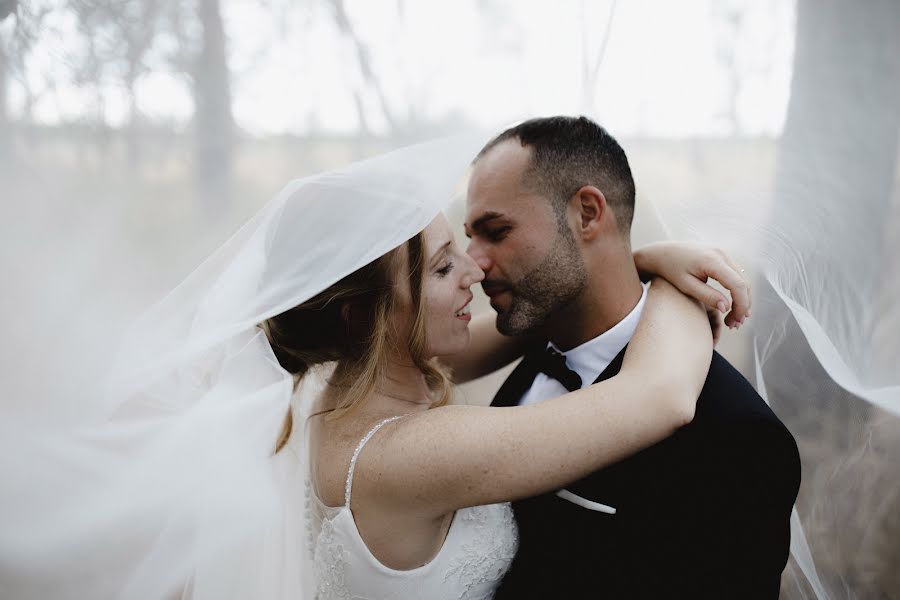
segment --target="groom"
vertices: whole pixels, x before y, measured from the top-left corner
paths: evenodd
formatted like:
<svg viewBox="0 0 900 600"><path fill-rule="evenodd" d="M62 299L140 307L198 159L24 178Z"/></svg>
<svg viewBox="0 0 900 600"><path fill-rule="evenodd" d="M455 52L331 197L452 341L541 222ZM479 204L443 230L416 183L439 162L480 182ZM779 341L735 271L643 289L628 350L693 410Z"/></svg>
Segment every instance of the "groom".
<svg viewBox="0 0 900 600"><path fill-rule="evenodd" d="M781 574L789 554L789 519L800 481L799 455L793 437L746 380L716 352L692 423L662 442L622 462L593 473L563 490L513 503L520 534L519 551L498 592L497 599L560 598L666 599L670 598L777 599ZM487 144L474 161L467 202L466 233L471 239L468 252L485 272L483 287L497 313L497 329L506 336L533 332L550 340L550 346L528 353L496 394L493 406L512 406L543 401L616 374L642 311L646 291L635 268L629 244L635 189L625 152L605 130L587 118L554 117L529 120L502 133Z"/></svg>

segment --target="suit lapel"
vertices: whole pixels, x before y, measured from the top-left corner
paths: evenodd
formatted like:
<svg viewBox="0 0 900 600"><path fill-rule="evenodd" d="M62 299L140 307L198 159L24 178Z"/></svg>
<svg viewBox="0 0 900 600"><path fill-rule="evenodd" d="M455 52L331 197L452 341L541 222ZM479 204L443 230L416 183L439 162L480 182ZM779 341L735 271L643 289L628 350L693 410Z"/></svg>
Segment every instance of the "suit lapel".
<svg viewBox="0 0 900 600"><path fill-rule="evenodd" d="M648 455L646 450L641 453L627 458L619 462L596 471L584 478L566 487L570 492L587 499L616 507L618 518L623 518L633 506L634 502L633 487L638 473L643 473L646 467L642 466L645 462ZM602 382L618 374L621 369L627 345L597 378L594 383Z"/></svg>
<svg viewBox="0 0 900 600"><path fill-rule="evenodd" d="M578 481L574 482L567 486L566 491L584 499L615 507L617 511L621 508L621 494L615 492L623 486L615 485L608 481L609 467L593 473ZM620 372L627 346L626 345L592 383L598 383L609 379Z"/></svg>
<svg viewBox="0 0 900 600"><path fill-rule="evenodd" d="M604 381L616 375L621 369L625 353L627 349L627 344L596 379L595 379L593 383Z"/></svg>

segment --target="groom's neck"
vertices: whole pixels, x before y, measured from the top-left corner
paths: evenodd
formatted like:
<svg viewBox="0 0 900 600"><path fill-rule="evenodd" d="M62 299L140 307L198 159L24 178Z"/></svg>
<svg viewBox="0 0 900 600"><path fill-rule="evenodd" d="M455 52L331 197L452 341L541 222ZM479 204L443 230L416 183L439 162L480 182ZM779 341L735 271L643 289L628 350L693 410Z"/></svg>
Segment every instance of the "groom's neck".
<svg viewBox="0 0 900 600"><path fill-rule="evenodd" d="M567 351L601 335L623 320L635 307L640 300L643 291L638 273L632 261L620 261L616 263L603 265L604 269L596 269L588 275L588 281L582 293L571 303L549 319L543 328L547 338L562 351Z"/></svg>

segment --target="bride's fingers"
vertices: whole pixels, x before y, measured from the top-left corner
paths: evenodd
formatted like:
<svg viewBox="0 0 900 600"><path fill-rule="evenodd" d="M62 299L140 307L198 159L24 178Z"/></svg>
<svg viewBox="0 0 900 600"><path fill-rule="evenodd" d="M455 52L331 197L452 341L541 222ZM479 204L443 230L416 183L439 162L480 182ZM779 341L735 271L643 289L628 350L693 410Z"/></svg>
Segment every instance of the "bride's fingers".
<svg viewBox="0 0 900 600"><path fill-rule="evenodd" d="M718 311L722 314L726 313L730 304L729 299L723 294L713 287L706 283L707 275L696 277L687 275L683 281L681 288L683 292L702 302L708 311Z"/></svg>
<svg viewBox="0 0 900 600"><path fill-rule="evenodd" d="M738 326L743 322L750 310L751 302L749 285L740 270L733 263L727 255L721 253L717 260L707 261L704 265L704 275L717 281L731 293L731 310L726 316L724 322L728 327Z"/></svg>
<svg viewBox="0 0 900 600"><path fill-rule="evenodd" d="M740 268L726 252L721 252L722 258L725 262L740 278L743 283L743 292L739 298L735 296L735 292L732 289L733 303L731 318L726 317L725 323L730 326L742 324L746 318L750 316L750 311L752 304L752 290L744 269Z"/></svg>

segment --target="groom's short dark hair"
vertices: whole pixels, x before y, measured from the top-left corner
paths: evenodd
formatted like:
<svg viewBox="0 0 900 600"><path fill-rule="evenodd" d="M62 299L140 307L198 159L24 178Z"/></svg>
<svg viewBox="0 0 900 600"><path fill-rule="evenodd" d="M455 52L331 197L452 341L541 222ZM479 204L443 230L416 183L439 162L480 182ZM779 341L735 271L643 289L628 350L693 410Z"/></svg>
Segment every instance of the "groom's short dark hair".
<svg viewBox="0 0 900 600"><path fill-rule="evenodd" d="M559 221L564 217L566 201L580 188L586 185L593 185L601 191L615 214L620 231L627 240L634 212L635 186L626 154L614 138L602 127L587 117L554 116L527 120L504 131L487 143L472 162L476 162L498 144L509 139L518 139L523 147L530 147L532 151L531 161L525 175L525 183L536 191L550 197Z"/></svg>

